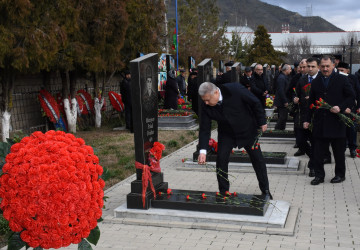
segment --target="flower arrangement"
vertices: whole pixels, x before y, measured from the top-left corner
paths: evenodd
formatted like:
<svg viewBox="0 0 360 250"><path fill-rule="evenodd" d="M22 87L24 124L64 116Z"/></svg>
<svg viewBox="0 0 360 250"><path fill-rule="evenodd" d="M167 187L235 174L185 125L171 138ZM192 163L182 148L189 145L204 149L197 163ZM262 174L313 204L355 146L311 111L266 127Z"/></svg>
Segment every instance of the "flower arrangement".
<svg viewBox="0 0 360 250"><path fill-rule="evenodd" d="M304 87L303 85L303 89L304 91L306 96L310 96L309 95L311 88L311 83L306 84Z"/></svg>
<svg viewBox="0 0 360 250"><path fill-rule="evenodd" d="M267 108L272 108L273 106L274 101L274 97L270 95L267 95L266 97L265 104Z"/></svg>
<svg viewBox="0 0 360 250"><path fill-rule="evenodd" d="M191 113L187 111L179 110L173 110L159 109L158 112L158 117L166 117L183 116L187 116L191 115Z"/></svg>
<svg viewBox="0 0 360 250"><path fill-rule="evenodd" d="M329 110L333 107L330 105L321 98L318 98L320 99L315 101L316 105L316 106L313 104L310 105L310 109L314 109L312 108L319 109L325 109ZM350 118L345 115L341 113L336 113L336 114L339 118L345 125L349 127L353 126L353 122Z"/></svg>
<svg viewBox="0 0 360 250"><path fill-rule="evenodd" d="M145 199L146 191L149 184L152 191L155 199L156 197L156 193L155 189L153 185L151 171L153 172L157 172L157 173L161 172L160 164L160 160L162 156L162 152L165 148L165 146L159 142L154 142L152 147L149 151L149 156L148 158L150 165L143 164L137 161L136 160L135 165L136 169L140 169L143 171L142 174L142 193L143 205L145 208Z"/></svg>
<svg viewBox="0 0 360 250"><path fill-rule="evenodd" d="M121 96L121 94L119 94L113 91L109 91L108 96L109 94L109 99L114 109L118 111L119 112L123 112L124 110L124 105Z"/></svg>
<svg viewBox="0 0 360 250"><path fill-rule="evenodd" d="M3 168L3 174L0 178L0 192L1 202L0 207L3 211L4 218L9 221L9 228L15 232L9 242L17 242L19 249L24 246L36 248L59 248L78 243L91 249L90 243L96 244L100 236L100 232L97 226L97 221L101 218L102 212L105 182L100 178L104 170L99 164L99 160L90 146L85 145L84 140L73 135L60 131L49 131L44 134L37 131L12 146L11 151L6 157L6 162Z"/></svg>
<svg viewBox="0 0 360 250"><path fill-rule="evenodd" d="M218 144L215 140L211 138L209 141L209 146L210 150L216 153L217 153L218 148Z"/></svg>
<svg viewBox="0 0 360 250"><path fill-rule="evenodd" d="M53 96L47 91L43 89L41 89L39 94L38 96L40 103L41 106L46 115L50 120L51 122L56 123L59 121L60 117L60 111L58 105L58 104Z"/></svg>
<svg viewBox="0 0 360 250"><path fill-rule="evenodd" d="M85 90L82 89L77 91L77 95L78 93L82 99L83 99L85 108L84 107L83 114L92 114L94 110L94 101L90 94L85 91Z"/></svg>
<svg viewBox="0 0 360 250"><path fill-rule="evenodd" d="M182 98L178 98L178 105L181 105L185 103L185 100Z"/></svg>

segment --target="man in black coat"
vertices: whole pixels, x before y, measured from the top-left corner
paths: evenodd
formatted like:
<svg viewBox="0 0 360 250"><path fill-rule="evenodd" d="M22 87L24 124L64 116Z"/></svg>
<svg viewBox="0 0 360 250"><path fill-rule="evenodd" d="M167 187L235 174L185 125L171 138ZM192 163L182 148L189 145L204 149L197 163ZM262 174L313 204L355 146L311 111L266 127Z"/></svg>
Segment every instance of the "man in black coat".
<svg viewBox="0 0 360 250"><path fill-rule="evenodd" d="M344 122L339 119L338 113L343 112L348 108L352 106L355 100L355 93L346 76L340 74L335 72L335 63L333 58L329 56L323 56L320 62L320 71L317 77L312 81L309 99L309 104L316 105L316 101L321 98L332 107L330 110L325 108L313 109L309 110L305 121L303 125L305 129L308 129L312 118L312 133L314 141L314 163L315 177L311 182L312 185L317 185L324 182L325 173L323 160L330 143L334 154L335 164L335 177L331 179L331 183L339 183L345 180L345 153L346 131L346 126Z"/></svg>
<svg viewBox="0 0 360 250"><path fill-rule="evenodd" d="M286 126L286 123L288 115L288 100L286 94L287 89L289 84L289 76L291 72L291 66L287 64L284 64L281 69L281 72L278 77L276 83L276 91L275 95L274 106L276 106L278 111L278 120L275 126L276 131L277 130L285 130Z"/></svg>
<svg viewBox="0 0 360 250"><path fill-rule="evenodd" d="M206 164L206 151L208 148L211 130L211 120L216 120L218 124L218 148L216 164L218 184L220 193L224 195L229 190L228 171L228 166L230 154L234 147L240 148L244 147L249 155L258 180L260 189L263 195L269 195L272 200L270 193L266 165L260 147L252 148L259 129L266 132L267 126L264 111L258 99L249 91L245 87L238 83L227 83L222 85L218 88L213 83L205 82L199 86L199 94L204 102L202 103L200 128L199 135L199 144L200 152L198 160L199 164Z"/></svg>
<svg viewBox="0 0 360 250"><path fill-rule="evenodd" d="M225 63L226 68L226 72L225 73L219 72L220 73L216 76L215 83L218 87L219 86L222 84L231 82L231 67L232 67L234 63L233 61L228 61L230 62Z"/></svg>
<svg viewBox="0 0 360 250"><path fill-rule="evenodd" d="M254 72L254 79L251 83L250 89L253 94L258 98L263 108L265 109L265 105L266 95L268 94L269 90L266 80L264 79L263 70L263 66L260 64L256 64Z"/></svg>
<svg viewBox="0 0 360 250"><path fill-rule="evenodd" d="M345 113L351 113L349 112L358 113L359 110L360 112L360 87L358 79L355 75L349 74L350 72L350 67L348 63L343 62L339 62L337 68L340 74L343 74L348 77L349 81L355 92L356 99L356 103L350 108L352 109L348 109ZM356 152L357 146L357 134L355 125L350 127L347 126L346 129L347 144L350 152L350 157L355 158L357 154Z"/></svg>
<svg viewBox="0 0 360 250"><path fill-rule="evenodd" d="M125 77L121 83L120 84L120 92L125 108L125 117L126 129L129 129L131 133L132 131L133 133L133 126L132 111L131 92L131 76L130 71L125 71Z"/></svg>
<svg viewBox="0 0 360 250"><path fill-rule="evenodd" d="M255 79L252 76L252 70L249 66L245 67L245 71L243 76L241 76L240 81L241 84L249 90L250 90L251 84L251 82Z"/></svg>
<svg viewBox="0 0 360 250"><path fill-rule="evenodd" d="M185 71L184 69L180 69L180 74L176 77L177 85L178 83L178 88L180 92L180 95L184 97L186 93L186 88L185 75Z"/></svg>
<svg viewBox="0 0 360 250"><path fill-rule="evenodd" d="M198 92L197 75L197 71L193 69L189 75L188 80L188 89L187 93L189 101L191 101L192 105L192 109L197 115L199 114L198 109Z"/></svg>
<svg viewBox="0 0 360 250"><path fill-rule="evenodd" d="M165 88L165 93L164 108L167 109L172 109L177 110L178 106L178 102L177 104L179 92L177 83L175 79L175 74L173 70L170 70L168 73L168 77Z"/></svg>

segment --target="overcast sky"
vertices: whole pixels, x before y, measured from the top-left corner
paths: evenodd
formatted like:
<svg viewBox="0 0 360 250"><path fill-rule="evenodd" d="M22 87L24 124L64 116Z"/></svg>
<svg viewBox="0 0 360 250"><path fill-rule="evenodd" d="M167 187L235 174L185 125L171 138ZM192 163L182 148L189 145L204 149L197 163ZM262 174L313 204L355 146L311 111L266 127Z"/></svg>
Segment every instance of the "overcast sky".
<svg viewBox="0 0 360 250"><path fill-rule="evenodd" d="M297 12L305 17L307 14L307 7L312 7L312 16L319 16L338 27L346 31L360 31L360 6L358 0L317 0L307 0L303 1L295 0L260 0L263 2L278 6L290 11Z"/></svg>

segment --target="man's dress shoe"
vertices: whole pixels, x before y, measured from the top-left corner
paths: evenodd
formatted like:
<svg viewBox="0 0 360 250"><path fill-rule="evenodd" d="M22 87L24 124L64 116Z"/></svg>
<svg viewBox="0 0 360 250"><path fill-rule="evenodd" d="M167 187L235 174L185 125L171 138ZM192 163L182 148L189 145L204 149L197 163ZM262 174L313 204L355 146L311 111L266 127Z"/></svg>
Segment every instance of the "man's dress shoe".
<svg viewBox="0 0 360 250"><path fill-rule="evenodd" d="M304 152L299 149L298 151L294 153L294 156L298 156L305 155L305 152Z"/></svg>
<svg viewBox="0 0 360 250"><path fill-rule="evenodd" d="M262 192L262 195L266 195L264 196L268 195L270 198L270 200L273 200L273 198L269 190L264 190L266 191Z"/></svg>
<svg viewBox="0 0 360 250"><path fill-rule="evenodd" d="M324 182L324 179L322 178L316 177L311 181L311 185L319 185L319 184Z"/></svg>
<svg viewBox="0 0 360 250"><path fill-rule="evenodd" d="M335 176L336 177L332 178L330 182L333 183L340 183L344 181L345 179L345 177Z"/></svg>

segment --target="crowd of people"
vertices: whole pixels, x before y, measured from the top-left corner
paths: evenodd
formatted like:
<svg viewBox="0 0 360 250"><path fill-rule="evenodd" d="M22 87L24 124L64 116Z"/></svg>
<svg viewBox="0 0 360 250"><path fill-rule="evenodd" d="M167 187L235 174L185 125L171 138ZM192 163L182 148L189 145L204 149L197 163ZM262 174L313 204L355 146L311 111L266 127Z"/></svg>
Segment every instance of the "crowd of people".
<svg viewBox="0 0 360 250"><path fill-rule="evenodd" d="M259 146L257 151L251 150L258 129L265 131L267 127L264 112L267 96L274 95L274 107L277 111L278 117L275 130L285 130L289 115L293 117L296 142L294 146L298 148L295 157L306 154L309 158L308 166L309 170L309 176L315 178L311 181L311 185L317 185L323 182L325 177L324 164L331 162L330 144L335 162L335 174L330 183L339 183L345 180L345 154L347 146L351 157L356 157L357 141L357 122L347 122L356 114L360 112L360 73L350 74L350 65L331 56L326 56L305 58L298 63L291 64L283 63L277 68L257 64L252 68L246 66L237 83L231 83L231 73L232 61L225 64L226 69L208 82L199 84L197 80L197 69L191 69L186 83L185 76L185 70L180 70L179 77L169 73L165 91L165 108L177 109L177 99L181 96L187 96L188 100L192 102L192 108L197 115L201 112L201 118L199 138L200 152L198 162L203 165L206 161L206 155L207 143L210 131L210 120L218 120L218 130L219 140L217 165L219 189L222 194L229 190L229 183L222 176L227 176L227 172L230 152L233 147L244 147L250 156L262 193L270 195L265 163ZM127 127L133 125L127 122ZM125 109L129 106L125 102Z"/></svg>

